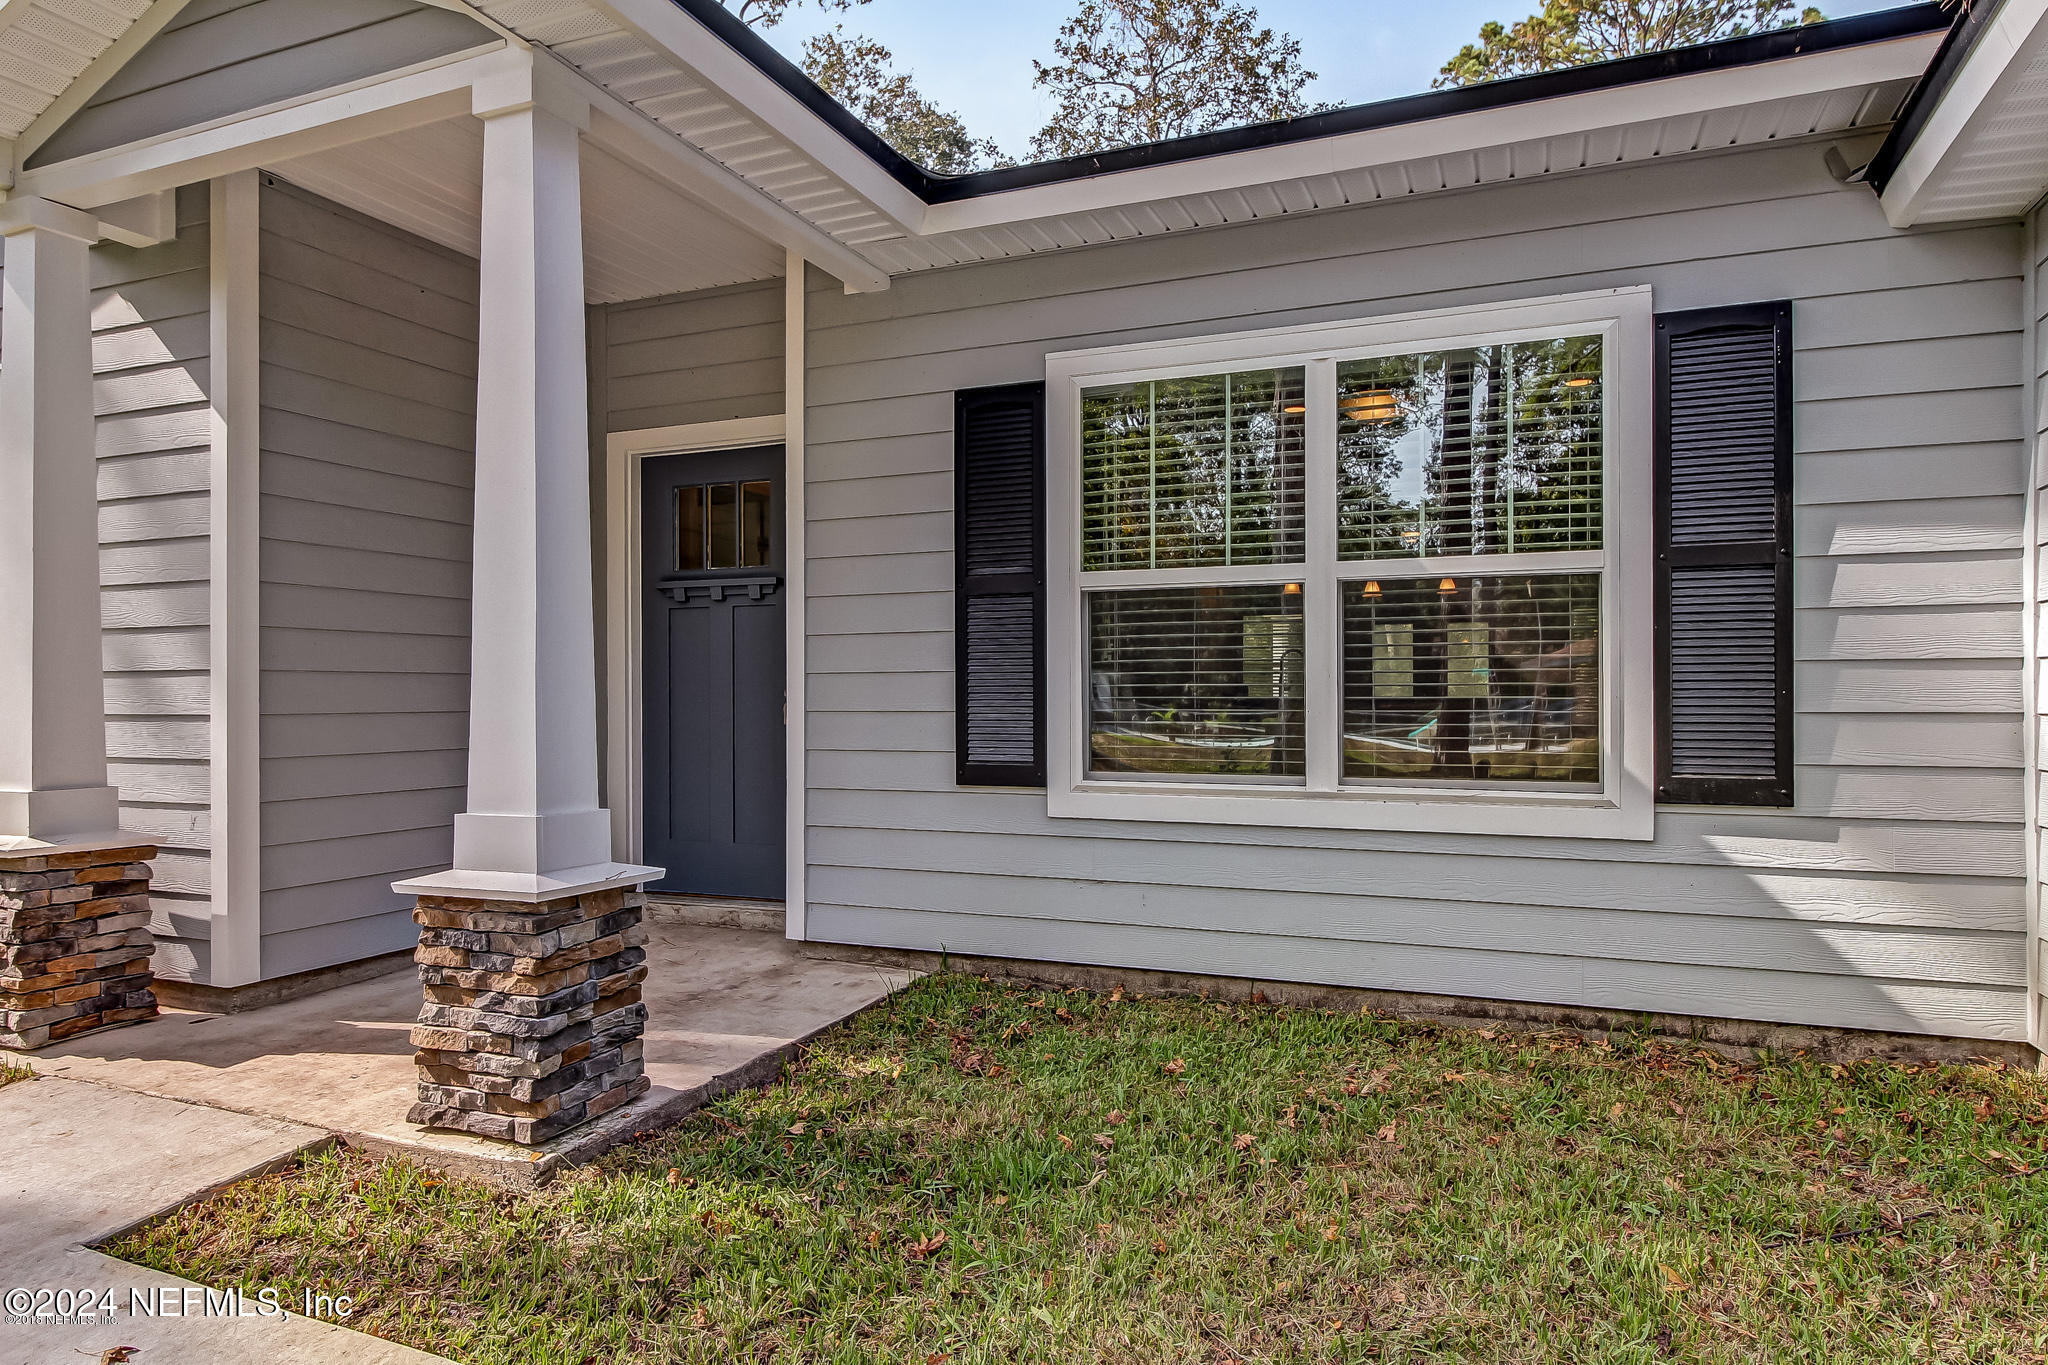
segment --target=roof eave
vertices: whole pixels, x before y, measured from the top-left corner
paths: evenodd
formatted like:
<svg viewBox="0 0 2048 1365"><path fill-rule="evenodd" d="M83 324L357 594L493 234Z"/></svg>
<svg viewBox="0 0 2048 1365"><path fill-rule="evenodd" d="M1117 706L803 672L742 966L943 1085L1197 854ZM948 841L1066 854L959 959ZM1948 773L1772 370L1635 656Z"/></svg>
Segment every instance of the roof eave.
<svg viewBox="0 0 2048 1365"><path fill-rule="evenodd" d="M1275 148L1284 148L1596 92L1627 88L1922 36L1950 27L1943 4L1927 3L1579 67L1359 105L1333 111L1034 164L955 176L942 176L920 167L881 139L717 0L670 0L775 84L786 98L824 122L849 145L925 205L947 205L1015 191Z"/></svg>

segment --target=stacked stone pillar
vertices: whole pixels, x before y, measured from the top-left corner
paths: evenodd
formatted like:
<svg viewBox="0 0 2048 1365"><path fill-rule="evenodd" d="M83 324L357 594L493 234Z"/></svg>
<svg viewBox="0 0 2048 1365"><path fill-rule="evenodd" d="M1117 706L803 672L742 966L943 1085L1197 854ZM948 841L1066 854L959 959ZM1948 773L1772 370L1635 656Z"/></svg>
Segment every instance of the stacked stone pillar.
<svg viewBox="0 0 2048 1365"><path fill-rule="evenodd" d="M535 1145L620 1107L649 1089L643 1070L645 931L641 923L644 896L635 890L609 889L536 904L421 895L413 914L421 929L416 960L425 998L413 1036L419 1073L419 1097L408 1116L410 1122Z"/></svg>
<svg viewBox="0 0 2048 1365"><path fill-rule="evenodd" d="M0 1047L31 1050L101 1028L137 1022L157 1014L150 960L155 946L149 930L149 861L158 851L152 846L134 845L114 848L82 849L46 848L33 853L0 854Z"/></svg>

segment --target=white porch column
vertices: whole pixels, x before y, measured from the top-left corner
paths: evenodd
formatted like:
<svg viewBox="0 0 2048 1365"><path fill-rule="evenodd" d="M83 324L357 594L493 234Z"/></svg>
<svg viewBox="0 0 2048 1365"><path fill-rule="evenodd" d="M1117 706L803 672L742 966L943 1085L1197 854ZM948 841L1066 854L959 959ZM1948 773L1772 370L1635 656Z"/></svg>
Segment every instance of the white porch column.
<svg viewBox="0 0 2048 1365"><path fill-rule="evenodd" d="M29 1050L104 1028L154 1016L147 863L157 849L119 832L116 794L108 782L102 654L88 248L98 233L94 218L63 206L28 198L0 206L0 236L4 236L0 306L0 1046Z"/></svg>
<svg viewBox="0 0 2048 1365"><path fill-rule="evenodd" d="M114 838L118 822L115 791L108 785L103 691L88 256L98 226L91 215L33 198L0 207L0 234L4 234L4 299L0 299L0 851L28 849L48 842Z"/></svg>
<svg viewBox="0 0 2048 1365"><path fill-rule="evenodd" d="M564 887L645 879L659 872L613 863L609 817L599 797L579 142L589 110L566 82L551 82L545 59L522 58L474 89L474 111L484 122L484 144L468 804L455 823L453 876L474 892L560 894Z"/></svg>
<svg viewBox="0 0 2048 1365"><path fill-rule="evenodd" d="M632 1102L650 1089L643 1071L645 940L638 887L661 871L612 861L610 815L599 805L579 141L589 109L545 57L509 51L499 68L473 88L473 109L484 124L468 809L455 817L452 872L395 884L418 898L413 915L422 929L415 958L425 997L413 1032L420 1085L410 1122L537 1145Z"/></svg>

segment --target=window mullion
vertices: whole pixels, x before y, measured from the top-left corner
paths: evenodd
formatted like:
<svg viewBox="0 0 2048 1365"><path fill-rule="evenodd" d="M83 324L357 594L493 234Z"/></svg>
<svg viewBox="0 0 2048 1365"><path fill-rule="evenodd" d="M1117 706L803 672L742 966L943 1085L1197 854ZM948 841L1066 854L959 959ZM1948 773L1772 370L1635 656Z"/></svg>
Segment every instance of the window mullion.
<svg viewBox="0 0 2048 1365"><path fill-rule="evenodd" d="M1304 708L1306 785L1309 790L1336 791L1341 779L1341 608L1335 576L1338 535L1337 398L1336 369L1333 359L1308 361L1305 368L1304 467L1304 501L1306 552L1304 631L1306 655Z"/></svg>

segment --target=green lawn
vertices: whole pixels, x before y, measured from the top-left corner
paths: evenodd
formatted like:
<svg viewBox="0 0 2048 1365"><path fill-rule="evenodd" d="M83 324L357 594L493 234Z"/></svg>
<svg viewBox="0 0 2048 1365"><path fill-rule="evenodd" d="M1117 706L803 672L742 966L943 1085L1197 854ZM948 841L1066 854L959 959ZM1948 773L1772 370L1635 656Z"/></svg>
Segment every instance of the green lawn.
<svg viewBox="0 0 2048 1365"><path fill-rule="evenodd" d="M2011 1067L1832 1066L1785 1058L1739 1065L1700 1050L1639 1040L1456 1030L1306 1010L1014 989L958 975L929 979L822 1040L774 1089L742 1095L536 1195L515 1195L341 1152L239 1187L135 1235L117 1254L214 1284L355 1294L354 1325L469 1362L839 1361L968 1362L1484 1361L1489 1362L2041 1362L2048 1347L2048 1084Z"/></svg>

